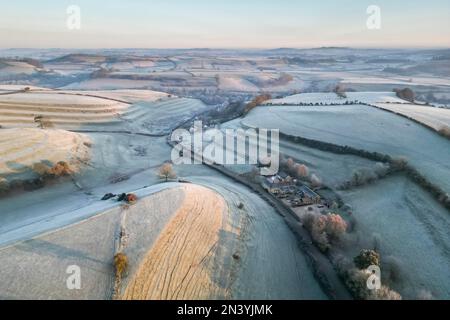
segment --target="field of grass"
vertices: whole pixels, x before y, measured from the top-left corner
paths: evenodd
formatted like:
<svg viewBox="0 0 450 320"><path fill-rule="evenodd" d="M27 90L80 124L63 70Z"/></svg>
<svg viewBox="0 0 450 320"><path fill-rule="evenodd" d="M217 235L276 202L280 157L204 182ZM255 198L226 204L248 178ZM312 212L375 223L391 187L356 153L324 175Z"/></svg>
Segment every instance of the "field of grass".
<svg viewBox="0 0 450 320"><path fill-rule="evenodd" d="M427 106L423 106L408 104L394 104L378 103L375 105L381 108L404 116L408 118L412 119L438 131L444 128L450 128L450 109L443 108L439 108Z"/></svg>
<svg viewBox="0 0 450 320"><path fill-rule="evenodd" d="M76 173L88 161L91 155L90 144L90 140L87 136L62 130L47 130L27 128L21 129L0 129L0 176L11 176L23 173L27 175L33 173L33 165L40 163L50 167L61 161L68 163L71 169Z"/></svg>
<svg viewBox="0 0 450 320"><path fill-rule="evenodd" d="M431 293L436 299L450 299L450 284L447 280L450 276L450 245L450 236L448 232L450 225L450 218L447 211L419 187L402 177L392 177L379 181L372 185L348 191L341 192L344 201L352 206L353 215L356 220L356 229L358 241L363 248L372 248L376 246L387 264L394 260L396 265L387 268L397 267L397 278L392 286L406 298L417 299L422 289ZM350 249L350 256L357 256L359 248L355 246ZM386 268L386 278L390 272Z"/></svg>
<svg viewBox="0 0 450 320"><path fill-rule="evenodd" d="M446 159L450 159L450 141L417 123L400 116L371 107L360 105L348 105L343 106L282 106L260 107L253 110L242 122L245 126L264 128L278 128L286 134L327 142L343 146L347 145L359 149L386 154L395 157L399 156L407 158L408 162L434 183L438 185L446 191L450 193L450 165Z"/></svg>

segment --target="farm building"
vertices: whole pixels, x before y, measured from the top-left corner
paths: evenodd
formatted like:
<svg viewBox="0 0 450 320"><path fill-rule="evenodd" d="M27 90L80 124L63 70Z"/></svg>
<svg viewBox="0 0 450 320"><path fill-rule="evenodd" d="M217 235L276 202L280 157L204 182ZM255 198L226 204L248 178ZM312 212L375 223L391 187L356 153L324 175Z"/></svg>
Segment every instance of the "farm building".
<svg viewBox="0 0 450 320"><path fill-rule="evenodd" d="M295 185L297 181L284 172L281 172L276 175L268 176L263 180L263 187L269 192L275 194L280 194L286 192L288 192L290 188L291 189L295 188Z"/></svg>
<svg viewBox="0 0 450 320"><path fill-rule="evenodd" d="M321 197L315 192L308 187L304 185L303 185L298 188L298 192L297 194L301 199L303 204L319 204L321 200Z"/></svg>

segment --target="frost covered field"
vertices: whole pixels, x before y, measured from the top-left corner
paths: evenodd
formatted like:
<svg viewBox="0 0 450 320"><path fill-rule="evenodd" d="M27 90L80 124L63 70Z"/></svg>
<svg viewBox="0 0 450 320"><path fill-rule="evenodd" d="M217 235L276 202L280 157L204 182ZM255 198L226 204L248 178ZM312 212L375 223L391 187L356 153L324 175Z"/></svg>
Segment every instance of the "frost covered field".
<svg viewBox="0 0 450 320"><path fill-rule="evenodd" d="M293 95L278 99L273 99L266 102L265 104L281 105L285 104L290 105L311 104L343 104L351 102L362 102L371 104L376 103L405 103L405 101L397 97L394 92L346 92L344 97L340 97L331 91L330 93L305 93Z"/></svg>
<svg viewBox="0 0 450 320"><path fill-rule="evenodd" d="M359 298L342 273L343 260L352 262L362 249L374 249L381 255L382 281L405 299L449 298L450 216L444 205L445 194L435 195L388 161L366 155L376 152L405 160L428 180L446 192L450 192L450 141L436 132L450 123L449 109L433 107L449 105L450 85L446 73L448 50L416 50L332 48L298 49L283 48L266 50L176 49L45 50L22 49L0 50L0 257L4 263L0 277L0 298L55 299L300 299ZM280 139L280 176L292 175L283 182L310 191L316 203L290 201L306 194L271 194L264 188L267 178L259 174L261 163L238 165L174 164L168 175L160 172L172 159L171 133L178 128L197 133L196 121L203 121L201 129L279 129L283 134ZM86 285L79 291L65 290L66 266L74 263L83 269ZM418 104L404 101L395 89L412 89ZM326 149L324 142L366 151L349 153ZM318 235L313 222L331 218L334 224ZM118 256L129 261L125 272L119 271ZM226 144L224 154L236 156L235 146ZM133 201L117 201L123 193L138 197ZM204 147L212 140L203 136ZM294 137L311 139L313 144ZM338 236L327 232L344 232Z"/></svg>
<svg viewBox="0 0 450 320"><path fill-rule="evenodd" d="M439 108L426 106L422 106L406 104L395 104L377 103L376 106L393 112L399 114L424 124L437 131L438 131L444 128L450 128L450 109L444 108Z"/></svg>
<svg viewBox="0 0 450 320"><path fill-rule="evenodd" d="M264 128L278 128L286 134L327 142L343 146L347 145L359 149L386 154L396 157L405 157L413 166L447 191L450 192L450 163L446 160L450 158L450 141L440 136L426 128L412 121L394 114L363 105L340 105L336 106L271 106L256 108L242 122L245 126Z"/></svg>
<svg viewBox="0 0 450 320"><path fill-rule="evenodd" d="M4 99L5 109L14 111L10 125L28 128L1 129L1 143L5 170L12 170L10 160L25 166L37 161L52 162L65 160L76 169L68 180L1 199L0 255L6 260L0 288L1 296L5 298L85 299L206 298L253 298L326 299L327 295L322 291L305 256L298 247L297 241L281 217L266 203L244 187L234 186L220 175L201 166L182 166L176 169L180 178L186 179L203 186L162 183L156 174L160 166L170 159L170 149L165 136L180 123L190 119L209 107L195 99L170 97L166 94L144 90L80 91L51 91L34 88L24 93L20 87L8 87ZM63 289L66 264L75 264L90 270L86 275L90 285L76 292ZM127 255L130 264L129 275L118 286L112 262L125 229L126 235L122 249ZM108 192L132 192L140 198L136 205L128 206L114 200L100 201L101 197ZM173 270L174 280L167 282L167 288L143 292L138 289L143 281L151 287L167 274L168 270ZM39 114L49 121L41 128L34 118ZM97 112L105 115L105 123L95 124ZM179 279L192 276L196 277L194 282L188 281L180 287ZM30 273L26 283L38 289L25 291L25 275ZM181 246L177 239L186 235L192 236ZM54 272L42 278L48 265L52 265ZM26 113L30 121L22 121L19 115ZM173 261L172 254L181 255L184 259ZM19 272L14 271L19 260L22 266ZM64 117L70 118L72 125L63 122ZM263 256L265 261L264 268L258 262ZM165 247L166 237L173 246ZM38 285L45 277L46 287ZM197 272L191 268L191 264L198 265ZM82 161L79 165L71 159ZM241 202L247 205L239 209ZM152 278L145 276L150 271ZM161 273L154 273L156 267ZM168 267L162 269L160 263Z"/></svg>
<svg viewBox="0 0 450 320"><path fill-rule="evenodd" d="M448 267L450 263L450 236L448 231L450 226L450 218L448 212L420 188L403 178L394 177L357 190L343 192L343 197L345 201L352 205L355 218L358 222L359 237L361 241L376 243L392 268L397 268L402 271L398 274L400 278L397 290L403 293L406 298L415 299L419 297L421 291L430 291L435 298L447 300L450 296L450 282L443 280L450 278L450 271Z"/></svg>

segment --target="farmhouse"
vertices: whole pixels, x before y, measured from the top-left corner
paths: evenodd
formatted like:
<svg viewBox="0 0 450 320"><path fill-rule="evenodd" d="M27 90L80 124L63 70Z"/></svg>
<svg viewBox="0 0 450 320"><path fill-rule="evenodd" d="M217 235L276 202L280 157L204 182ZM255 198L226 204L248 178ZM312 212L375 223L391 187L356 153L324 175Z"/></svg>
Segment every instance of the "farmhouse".
<svg viewBox="0 0 450 320"><path fill-rule="evenodd" d="M318 204L320 203L321 199L321 197L315 192L308 187L304 185L303 185L298 188L298 192L297 195L301 198L303 205Z"/></svg>
<svg viewBox="0 0 450 320"><path fill-rule="evenodd" d="M288 201L291 205L296 207L301 206L321 203L321 197L315 192L305 185L298 185L296 179L294 179L285 173L281 171L278 175L270 176L266 177L263 181L263 187L270 193L277 196L278 198L283 199L288 198Z"/></svg>
<svg viewBox="0 0 450 320"><path fill-rule="evenodd" d="M283 172L279 172L277 175L273 175L265 177L263 181L263 187L269 192L273 194L283 194L291 192L295 192L295 185L298 180L294 179L287 174Z"/></svg>

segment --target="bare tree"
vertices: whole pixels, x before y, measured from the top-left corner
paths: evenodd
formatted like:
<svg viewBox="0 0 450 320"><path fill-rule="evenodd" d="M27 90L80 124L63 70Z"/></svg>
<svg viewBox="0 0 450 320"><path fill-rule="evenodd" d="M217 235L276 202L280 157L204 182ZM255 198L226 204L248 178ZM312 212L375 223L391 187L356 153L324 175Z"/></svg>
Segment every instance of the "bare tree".
<svg viewBox="0 0 450 320"><path fill-rule="evenodd" d="M347 96L345 92L345 88L342 84L338 84L338 86L337 84L333 91L341 98L347 98Z"/></svg>
<svg viewBox="0 0 450 320"><path fill-rule="evenodd" d="M174 170L172 165L169 163L165 163L159 168L158 175L161 179L165 179L166 183L169 179L173 179L176 178L176 174Z"/></svg>

